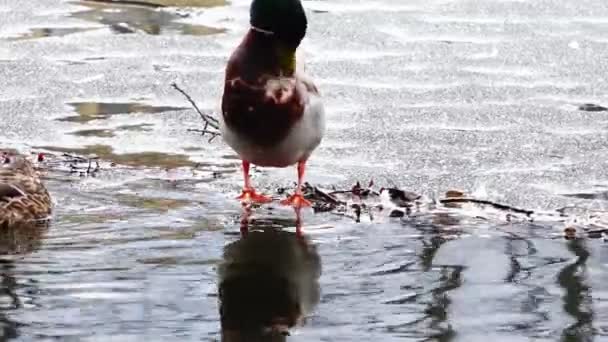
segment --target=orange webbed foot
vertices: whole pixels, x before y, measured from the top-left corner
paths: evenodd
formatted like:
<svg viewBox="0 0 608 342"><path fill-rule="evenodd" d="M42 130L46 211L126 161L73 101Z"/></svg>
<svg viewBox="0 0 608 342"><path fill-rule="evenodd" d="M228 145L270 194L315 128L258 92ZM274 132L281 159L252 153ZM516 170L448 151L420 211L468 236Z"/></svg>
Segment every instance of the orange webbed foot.
<svg viewBox="0 0 608 342"><path fill-rule="evenodd" d="M304 198L305 197L301 194L296 193L288 198L280 202L282 205L291 206L295 208L310 207L312 206L312 203Z"/></svg>
<svg viewBox="0 0 608 342"><path fill-rule="evenodd" d="M246 202L260 204L268 203L272 201L273 200L269 197L261 194L256 193L254 189L244 189L241 195L236 198L236 199L241 201L242 202Z"/></svg>

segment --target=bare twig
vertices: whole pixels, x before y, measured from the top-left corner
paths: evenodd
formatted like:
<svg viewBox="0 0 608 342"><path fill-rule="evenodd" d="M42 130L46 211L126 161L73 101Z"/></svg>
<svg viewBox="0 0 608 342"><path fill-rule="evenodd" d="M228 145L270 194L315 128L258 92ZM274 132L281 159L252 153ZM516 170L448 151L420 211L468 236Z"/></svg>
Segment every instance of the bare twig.
<svg viewBox="0 0 608 342"><path fill-rule="evenodd" d="M335 190L328 193L328 195L348 194L352 194L356 196L365 197L371 195L377 196L381 195L377 192L368 188L364 188L359 185L359 183L357 183L352 189L346 190Z"/></svg>
<svg viewBox="0 0 608 342"><path fill-rule="evenodd" d="M204 128L199 131L205 134L209 134L213 136L210 141L217 136L220 135L219 130L219 121L211 115L205 114L200 110L192 98L183 90L175 83L171 83L172 87L178 91L183 95L184 95L205 123ZM219 131L209 131L208 127L210 127Z"/></svg>
<svg viewBox="0 0 608 342"><path fill-rule="evenodd" d="M205 135L210 135L208 142L212 142L215 138L221 135L222 134L216 131L211 131L207 129L189 129L186 131L193 132L197 132L204 136Z"/></svg>

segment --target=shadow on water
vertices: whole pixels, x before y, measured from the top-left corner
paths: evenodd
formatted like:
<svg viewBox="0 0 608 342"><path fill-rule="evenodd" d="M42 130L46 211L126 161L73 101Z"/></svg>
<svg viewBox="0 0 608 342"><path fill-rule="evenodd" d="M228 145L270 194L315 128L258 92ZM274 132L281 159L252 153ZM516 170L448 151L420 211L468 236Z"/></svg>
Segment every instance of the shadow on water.
<svg viewBox="0 0 608 342"><path fill-rule="evenodd" d="M249 220L250 210L244 209L240 239L225 246L223 260L219 268L218 277L222 341L230 342L241 341L285 341L291 328L304 324L305 316L313 310L320 298L320 289L318 281L321 273L321 260L316 248L304 235L257 224ZM301 220L297 219L296 226L301 225Z"/></svg>
<svg viewBox="0 0 608 342"><path fill-rule="evenodd" d="M92 28L80 27L74 27L62 28L59 27L55 28L32 28L27 32L21 34L17 36L8 38L9 41L16 41L34 39L49 37L61 37L72 34L77 33L93 30Z"/></svg>
<svg viewBox="0 0 608 342"><path fill-rule="evenodd" d="M98 137L103 138L114 137L116 136L116 132L133 131L148 132L153 130L153 125L144 123L145 124L127 125L119 126L115 128L103 129L88 129L78 130L68 133L76 136L87 137Z"/></svg>
<svg viewBox="0 0 608 342"><path fill-rule="evenodd" d="M593 321L594 315L592 307L592 299L590 286L586 284L586 262L590 255L584 240L576 239L569 241L567 247L577 258L575 262L564 267L559 273L557 277L557 282L565 291L563 309L576 321L564 329L561 337L561 341L568 342L593 341L595 332L593 326Z"/></svg>
<svg viewBox="0 0 608 342"><path fill-rule="evenodd" d="M25 226L13 227L0 231L0 341L5 341L17 338L19 335L18 328L23 325L10 319L10 312L23 308L23 304L22 300L17 293L17 290L20 286L17 281L15 275L15 264L9 255L22 255L31 253L39 249L41 245L41 240L46 232L47 227L33 226Z"/></svg>
<svg viewBox="0 0 608 342"><path fill-rule="evenodd" d="M58 121L63 121L79 123L86 123L90 121L107 119L114 115L140 113L154 114L172 111L178 111L188 109L187 107L161 106L157 106L134 102L119 103L117 102L73 102L68 104L73 107L78 115L75 115L59 118Z"/></svg>
<svg viewBox="0 0 608 342"><path fill-rule="evenodd" d="M120 34L134 33L139 30L151 35L170 34L195 35L197 36L221 33L226 29L183 23L176 21L182 17L178 14L167 11L160 8L167 6L187 6L208 7L226 5L225 1L221 0L207 1L159 1L81 1L76 3L87 7L90 9L73 13L73 17L103 24L111 29L113 33Z"/></svg>

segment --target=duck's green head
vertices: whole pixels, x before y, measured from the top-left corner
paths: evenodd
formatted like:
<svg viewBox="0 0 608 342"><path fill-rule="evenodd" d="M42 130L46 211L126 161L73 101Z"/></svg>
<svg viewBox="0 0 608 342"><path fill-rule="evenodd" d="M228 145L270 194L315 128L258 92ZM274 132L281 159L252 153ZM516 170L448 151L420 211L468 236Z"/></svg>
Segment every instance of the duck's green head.
<svg viewBox="0 0 608 342"><path fill-rule="evenodd" d="M305 36L307 27L307 19L302 5L300 0L253 0L250 10L250 22L253 27L266 31L272 32L280 41L291 47L296 48Z"/></svg>

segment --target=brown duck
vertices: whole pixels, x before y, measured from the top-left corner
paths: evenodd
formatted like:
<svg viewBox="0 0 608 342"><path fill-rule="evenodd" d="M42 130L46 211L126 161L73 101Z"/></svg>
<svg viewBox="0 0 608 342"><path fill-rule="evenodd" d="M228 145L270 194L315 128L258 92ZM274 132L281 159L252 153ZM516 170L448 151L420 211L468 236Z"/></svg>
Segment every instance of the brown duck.
<svg viewBox="0 0 608 342"><path fill-rule="evenodd" d="M47 221L52 211L52 200L47 190L41 180L31 161L26 156L19 154L14 150L0 148L0 228L7 228L22 225L34 224Z"/></svg>

